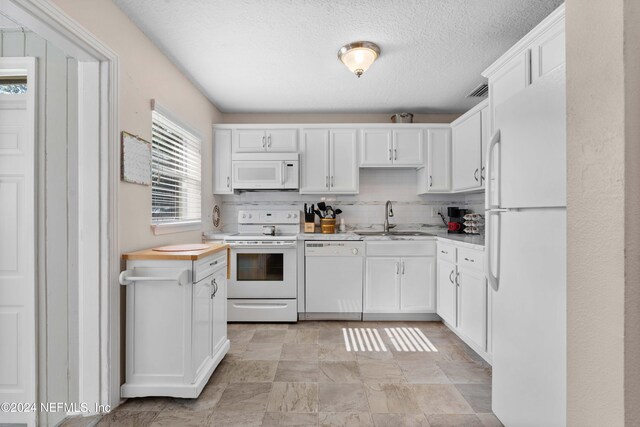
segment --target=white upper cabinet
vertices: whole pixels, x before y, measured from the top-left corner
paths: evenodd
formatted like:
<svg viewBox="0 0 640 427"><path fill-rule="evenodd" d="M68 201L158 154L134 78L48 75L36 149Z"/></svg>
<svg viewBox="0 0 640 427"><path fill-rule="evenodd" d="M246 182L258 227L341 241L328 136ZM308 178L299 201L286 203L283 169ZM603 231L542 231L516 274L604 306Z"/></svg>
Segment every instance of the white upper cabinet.
<svg viewBox="0 0 640 427"><path fill-rule="evenodd" d="M214 181L213 186L213 190L214 194L233 194L232 177L232 131L228 129L216 129L213 134L214 138L213 145L213 160L214 164L213 177Z"/></svg>
<svg viewBox="0 0 640 427"><path fill-rule="evenodd" d="M554 24L537 39L536 39L531 47L531 83L533 84L539 79L566 62L565 47L565 25L564 18Z"/></svg>
<svg viewBox="0 0 640 427"><path fill-rule="evenodd" d="M357 153L357 131L353 129L303 129L302 134L301 153L301 180L300 193L306 194L323 193L353 194L358 192L359 175Z"/></svg>
<svg viewBox="0 0 640 427"><path fill-rule="evenodd" d="M474 109L452 123L452 132L453 172L452 185L454 191L468 190L480 188L481 184L481 177L482 157L481 153L482 145L482 115L480 110Z"/></svg>
<svg viewBox="0 0 640 427"><path fill-rule="evenodd" d="M393 136L391 130L387 129L362 129L362 135L360 159L361 161L360 165L364 167L369 166L373 167L386 166L391 166L393 162L392 157L392 140Z"/></svg>
<svg viewBox="0 0 640 427"><path fill-rule="evenodd" d="M530 77L529 70L529 65L530 55L528 50L517 55L502 67L496 74L489 78L489 86L491 117L491 123L490 130L492 135L495 130L495 124L494 120L496 107L517 93L525 89L528 83Z"/></svg>
<svg viewBox="0 0 640 427"><path fill-rule="evenodd" d="M359 188L359 172L357 156L357 131L352 129L346 129L342 130L330 130L330 190L334 193L357 193Z"/></svg>
<svg viewBox="0 0 640 427"><path fill-rule="evenodd" d="M233 152L238 153L277 152L298 152L297 135L297 129L235 129L233 132Z"/></svg>
<svg viewBox="0 0 640 427"><path fill-rule="evenodd" d="M423 165L424 161L424 154L423 133L422 129L401 129L393 131L393 165L412 167L419 167Z"/></svg>
<svg viewBox="0 0 640 427"><path fill-rule="evenodd" d="M360 154L361 158L360 167L389 167L393 166L402 167L421 167L424 163L424 154L423 133L422 129L363 129Z"/></svg>
<svg viewBox="0 0 640 427"><path fill-rule="evenodd" d="M490 108L488 104L481 110L481 135L482 139L481 150L481 172L480 176L481 182L481 187L484 188L485 186L486 175L485 171L486 167L486 153L489 142L491 138L490 127L491 120L490 115Z"/></svg>
<svg viewBox="0 0 640 427"><path fill-rule="evenodd" d="M426 166L418 170L418 194L433 192L438 193L447 192L451 192L451 132L450 128L434 128L425 130L426 140Z"/></svg>

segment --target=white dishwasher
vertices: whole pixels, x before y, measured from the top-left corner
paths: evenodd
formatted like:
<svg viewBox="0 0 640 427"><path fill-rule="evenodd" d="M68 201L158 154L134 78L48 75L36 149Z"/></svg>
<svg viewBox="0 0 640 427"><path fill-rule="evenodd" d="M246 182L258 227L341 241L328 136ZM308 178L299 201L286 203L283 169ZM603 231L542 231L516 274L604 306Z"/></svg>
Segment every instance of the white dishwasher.
<svg viewBox="0 0 640 427"><path fill-rule="evenodd" d="M362 320L363 297L364 249L364 241L305 241L305 310L307 319Z"/></svg>

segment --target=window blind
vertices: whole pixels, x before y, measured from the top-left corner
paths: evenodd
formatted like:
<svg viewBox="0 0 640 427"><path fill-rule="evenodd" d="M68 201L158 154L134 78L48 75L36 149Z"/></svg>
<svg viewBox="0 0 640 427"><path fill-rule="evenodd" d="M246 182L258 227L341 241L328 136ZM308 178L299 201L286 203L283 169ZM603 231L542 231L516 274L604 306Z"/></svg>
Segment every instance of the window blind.
<svg viewBox="0 0 640 427"><path fill-rule="evenodd" d="M201 220L201 141L194 135L169 119L157 111L152 111L152 224L196 222Z"/></svg>

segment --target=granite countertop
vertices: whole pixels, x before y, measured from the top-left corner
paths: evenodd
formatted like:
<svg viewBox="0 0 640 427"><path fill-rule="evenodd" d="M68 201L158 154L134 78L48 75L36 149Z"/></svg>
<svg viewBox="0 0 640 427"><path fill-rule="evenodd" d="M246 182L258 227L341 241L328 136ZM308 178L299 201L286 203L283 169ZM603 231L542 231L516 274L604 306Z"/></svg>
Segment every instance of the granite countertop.
<svg viewBox="0 0 640 427"><path fill-rule="evenodd" d="M433 235L428 236L395 236L391 235L381 236L367 236L359 235L352 231L340 232L333 234L311 233L302 233L298 234L298 240L353 240L376 241L418 240L431 240L435 239L444 240L450 240L458 244L476 249L484 249L484 235L454 234L449 234L446 230L430 228L431 229L419 230ZM404 230L407 231L418 231L416 230Z"/></svg>

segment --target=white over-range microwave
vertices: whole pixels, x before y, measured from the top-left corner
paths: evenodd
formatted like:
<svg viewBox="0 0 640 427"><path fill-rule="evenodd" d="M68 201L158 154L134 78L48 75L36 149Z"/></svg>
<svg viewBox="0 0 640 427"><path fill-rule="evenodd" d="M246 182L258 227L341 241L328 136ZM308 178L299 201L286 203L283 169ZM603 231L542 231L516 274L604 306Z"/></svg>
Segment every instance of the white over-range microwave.
<svg viewBox="0 0 640 427"><path fill-rule="evenodd" d="M233 187L237 190L255 190L288 189L294 190L299 188L299 161L297 153L235 153L232 161L233 177Z"/></svg>

